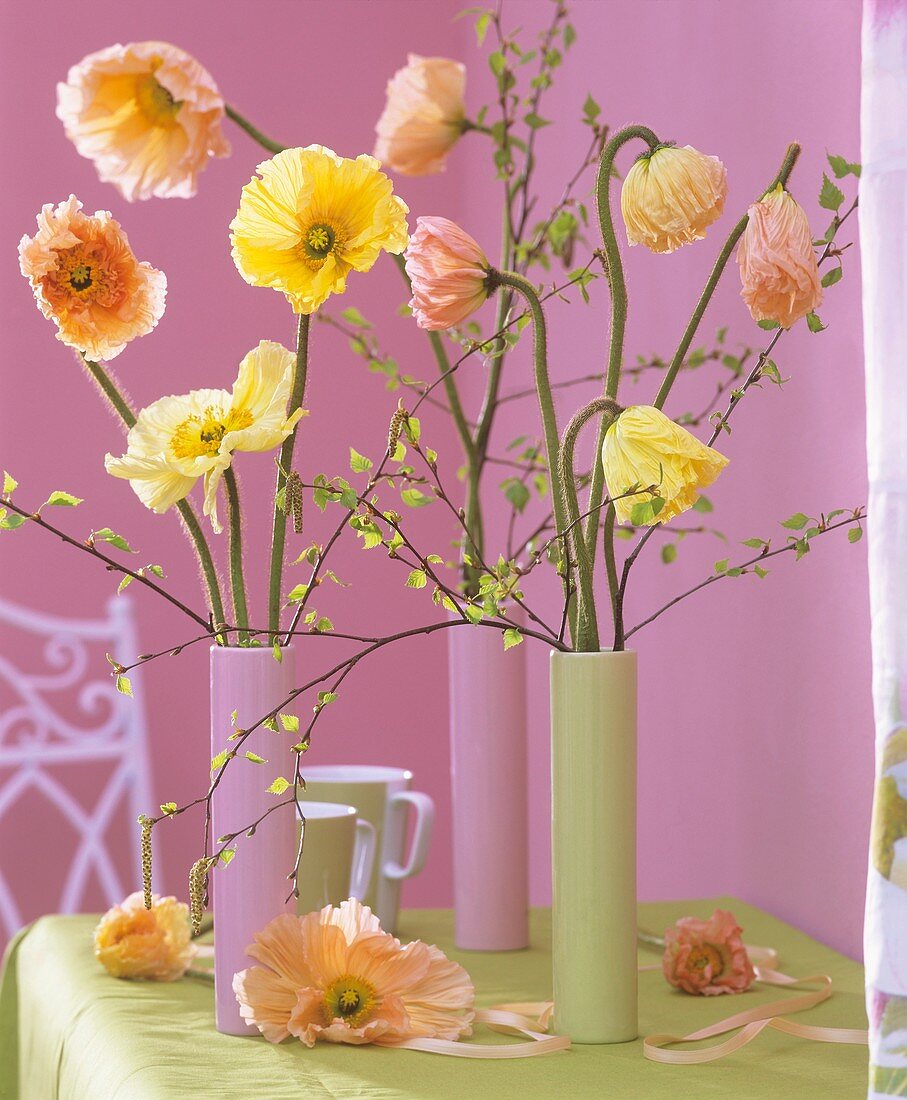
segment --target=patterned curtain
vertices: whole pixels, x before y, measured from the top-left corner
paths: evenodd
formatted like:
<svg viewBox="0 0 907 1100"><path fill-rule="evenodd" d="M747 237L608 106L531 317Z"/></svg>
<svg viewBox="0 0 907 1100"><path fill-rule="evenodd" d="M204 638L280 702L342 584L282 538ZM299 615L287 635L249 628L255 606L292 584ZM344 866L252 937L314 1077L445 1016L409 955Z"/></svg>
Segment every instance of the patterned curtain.
<svg viewBox="0 0 907 1100"><path fill-rule="evenodd" d="M869 545L875 722L876 774L865 931L867 1002L870 1025L870 1098L907 1096L907 0L864 0L862 104L862 175L860 191L869 476Z"/></svg>

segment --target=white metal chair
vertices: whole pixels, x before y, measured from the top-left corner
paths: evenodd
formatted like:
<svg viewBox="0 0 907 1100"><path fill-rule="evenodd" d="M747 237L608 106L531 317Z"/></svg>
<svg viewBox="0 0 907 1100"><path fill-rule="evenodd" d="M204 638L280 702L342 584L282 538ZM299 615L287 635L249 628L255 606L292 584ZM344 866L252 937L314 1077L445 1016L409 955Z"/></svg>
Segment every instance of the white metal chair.
<svg viewBox="0 0 907 1100"><path fill-rule="evenodd" d="M115 859L108 841L127 829L130 840L127 877L131 888L140 881L141 864L135 821L149 806L149 769L145 717L141 701L140 674L130 673L136 698L117 694L103 657L106 650L124 662L138 653L131 601L124 595L108 600L105 620L71 620L29 610L0 599L0 624L12 628L4 631L8 638L22 637L23 648L42 653L44 667L35 671L18 667L14 643L0 653L0 823L16 812L17 803L25 794L47 800L76 832L74 856L68 866L34 868L34 873L53 876L62 884L56 909L63 913L79 911L93 872L109 905L122 900L125 893L121 872L124 861ZM0 850L0 943L25 923L14 893L15 868L21 873L29 832L34 836L41 825L30 817L16 823L17 836L25 838L16 857ZM102 786L86 800L65 785L67 777L80 769L73 766L94 763L108 772Z"/></svg>

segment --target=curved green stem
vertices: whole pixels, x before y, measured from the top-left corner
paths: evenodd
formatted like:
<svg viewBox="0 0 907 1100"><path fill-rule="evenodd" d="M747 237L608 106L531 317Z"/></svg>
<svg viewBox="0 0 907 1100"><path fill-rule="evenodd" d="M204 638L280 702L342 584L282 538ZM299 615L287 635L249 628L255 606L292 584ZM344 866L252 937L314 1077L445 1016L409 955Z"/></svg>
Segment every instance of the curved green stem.
<svg viewBox="0 0 907 1100"><path fill-rule="evenodd" d="M291 471L298 424L283 443L280 451L276 486L270 565L268 610L269 616L269 630L276 636L280 628L280 615L282 599L282 578L287 516L278 503L278 495L285 485L287 474ZM310 315L300 314L298 323L295 372L293 387L287 411L288 417L303 405L307 382Z"/></svg>
<svg viewBox="0 0 907 1100"><path fill-rule="evenodd" d="M606 511L604 526L604 552L614 628L614 641L612 647L614 651L624 650L624 630L620 587L615 556L614 535L614 527L616 515L614 504L609 504Z"/></svg>
<svg viewBox="0 0 907 1100"><path fill-rule="evenodd" d="M535 288L529 280L513 271L494 271L489 273L490 287L502 286L511 288L524 297L533 320L534 342L533 348L535 381L548 460L556 534L566 530L564 494L558 460L560 441L547 363L547 331L543 309ZM565 578L565 586L569 592L570 575Z"/></svg>
<svg viewBox="0 0 907 1100"><path fill-rule="evenodd" d="M189 501L184 499L178 502L177 507L182 520L184 529L193 544L207 590L209 606L215 626L225 623L224 611L219 579L213 557L197 516ZM100 364L80 356L83 365L116 415L120 417L127 429L131 429L136 423L136 416L129 402L120 390L110 373ZM219 644L226 644L225 636L218 636Z"/></svg>
<svg viewBox="0 0 907 1100"><path fill-rule="evenodd" d="M734 227L718 256L673 358L669 366L653 404L657 408L662 409L665 403L725 267L736 245L747 226L749 216L747 213ZM785 185L801 152L799 144L791 143L777 176L763 193L762 198L779 184Z"/></svg>
<svg viewBox="0 0 907 1100"><path fill-rule="evenodd" d="M612 137L602 151L596 183L596 199L604 252L603 264L610 289L611 304L608 360L606 373L605 396L616 399L619 387L627 311L627 292L611 207L610 185L616 155L623 145L634 139L643 140L652 152L661 144L655 133L649 128L639 125L632 125L624 128ZM589 560L594 563L598 531L601 524L600 506L604 498L604 477L601 462L596 462L593 469L589 498L590 513L585 528L585 545ZM600 454L607 425L603 417L596 446L596 454ZM613 556L613 546L605 554Z"/></svg>
<svg viewBox="0 0 907 1100"><path fill-rule="evenodd" d="M230 573L235 625L240 628L238 638L239 644L247 644L249 639L247 630L249 619L243 568L242 519L238 487L235 474L231 465L224 472L224 481L227 493L229 520L229 551Z"/></svg>
<svg viewBox="0 0 907 1100"><path fill-rule="evenodd" d="M574 457L576 443L580 432L587 422L598 414L603 414L603 418L609 424L620 410L615 401L607 397L594 399L575 414L567 426L560 449L558 463L560 480L566 508L568 525L571 529L579 588L578 632L574 642L574 650L582 652L597 652L600 647L594 596L592 563L586 550L580 518L580 512L575 480Z"/></svg>
<svg viewBox="0 0 907 1100"><path fill-rule="evenodd" d="M260 131L250 122L229 105L225 104L225 114L253 139L265 149L273 154L283 151L286 147L269 138Z"/></svg>

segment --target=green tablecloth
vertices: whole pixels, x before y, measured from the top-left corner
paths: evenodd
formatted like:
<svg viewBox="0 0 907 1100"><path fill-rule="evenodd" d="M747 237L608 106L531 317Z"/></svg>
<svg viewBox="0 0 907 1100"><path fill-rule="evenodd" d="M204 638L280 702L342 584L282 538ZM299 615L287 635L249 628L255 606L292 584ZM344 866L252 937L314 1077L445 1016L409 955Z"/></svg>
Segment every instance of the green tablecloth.
<svg viewBox="0 0 907 1100"><path fill-rule="evenodd" d="M231 1038L214 1032L212 984L194 977L170 984L124 982L108 977L93 958L90 936L96 919L88 916L40 918L11 945L0 990L0 1096L5 1100L185 1100L194 1097L243 1100L309 1100L317 1097L392 1100L509 1100L580 1100L609 1096L617 1100L793 1098L856 1099L866 1095L866 1048L809 1043L770 1030L745 1049L717 1063L690 1067L654 1064L644 1059L640 1042L606 1047L575 1047L569 1051L525 1060L475 1061L409 1051L319 1044L311 1051L291 1039L276 1047L259 1038ZM793 974L829 973L837 989L831 1000L797 1018L820 1025L865 1027L862 968L759 910L731 898L642 905L641 922L659 932L681 915L708 916L718 903L736 913L748 940L779 949L782 969ZM550 914L542 909L532 914L532 948L522 952L487 954L453 950L451 913L439 910L411 910L404 914L400 936L435 942L467 968L476 985L479 1005L550 998ZM640 1032L687 1033L745 1007L784 996L777 988L761 988L739 997L695 998L670 989L659 972L640 974ZM651 963L656 956L643 952L640 960Z"/></svg>

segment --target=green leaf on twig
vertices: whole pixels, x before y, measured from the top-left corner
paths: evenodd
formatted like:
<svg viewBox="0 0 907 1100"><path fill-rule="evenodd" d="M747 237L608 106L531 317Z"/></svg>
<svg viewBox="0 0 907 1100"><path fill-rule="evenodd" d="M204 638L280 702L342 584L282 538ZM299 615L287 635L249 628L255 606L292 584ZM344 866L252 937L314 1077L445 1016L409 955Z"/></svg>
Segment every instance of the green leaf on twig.
<svg viewBox="0 0 907 1100"><path fill-rule="evenodd" d="M53 491L43 506L62 506L73 507L82 503L84 499L75 496L64 491Z"/></svg>
<svg viewBox="0 0 907 1100"><path fill-rule="evenodd" d="M523 642L523 637L519 630L515 628L507 628L503 633L503 641L505 651L519 645Z"/></svg>
<svg viewBox="0 0 907 1100"><path fill-rule="evenodd" d="M827 154L828 161L836 178L841 179L851 174L859 178L861 175L861 164L853 162L848 162L844 157Z"/></svg>
<svg viewBox="0 0 907 1100"><path fill-rule="evenodd" d="M124 538L117 534L108 527L92 532L92 539L96 542L101 541L109 544L122 551L129 553L137 553ZM157 570L152 568L152 572L155 572L157 576Z"/></svg>
<svg viewBox="0 0 907 1100"><path fill-rule="evenodd" d="M845 199L842 191L830 180L826 174L823 174L823 181L819 195L819 205L826 209L837 211Z"/></svg>

